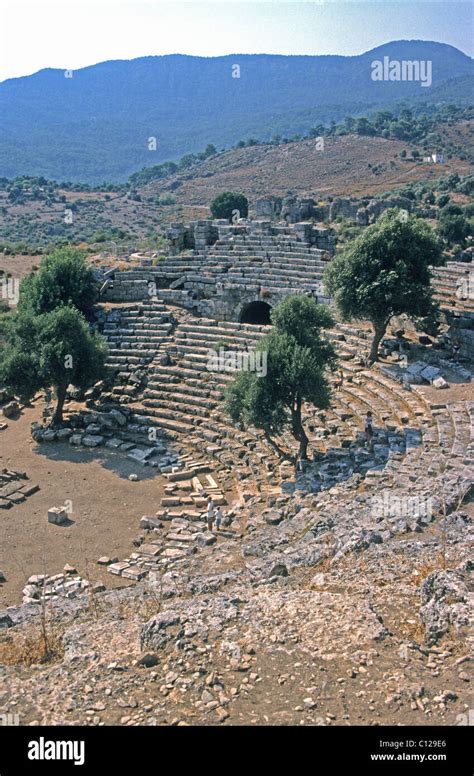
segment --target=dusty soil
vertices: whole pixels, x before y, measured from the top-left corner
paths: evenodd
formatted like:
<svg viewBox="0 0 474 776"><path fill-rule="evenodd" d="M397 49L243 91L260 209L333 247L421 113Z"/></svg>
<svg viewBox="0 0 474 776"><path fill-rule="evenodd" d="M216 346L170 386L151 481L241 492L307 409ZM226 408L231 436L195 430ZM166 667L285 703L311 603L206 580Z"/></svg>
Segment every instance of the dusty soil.
<svg viewBox="0 0 474 776"><path fill-rule="evenodd" d="M3 270L7 275L11 275L11 277L20 279L31 272L35 268L39 266L43 256L39 254L33 255L20 254L14 255L6 255L0 252L0 271Z"/></svg>
<svg viewBox="0 0 474 776"><path fill-rule="evenodd" d="M21 603L21 592L28 577L35 573L58 574L67 562L74 565L82 576L103 581L109 588L117 583L117 578L97 566L96 561L101 555L117 556L121 559L133 550L132 540L139 532L138 523L142 515L155 513L160 505L164 480L154 469L143 467L127 458L124 453L117 453L101 448L89 451L72 447L66 442L38 446L30 437L30 423L40 419L42 405L38 402L31 407L24 409L18 419L8 419L8 428L0 433L0 467L25 471L32 483L39 484L40 490L13 508L0 511L0 566L8 581L0 586L0 606ZM57 526L47 523L47 510L53 506L63 505L67 499L72 501L72 522L67 526ZM127 480L130 473L139 474L138 483Z"/></svg>

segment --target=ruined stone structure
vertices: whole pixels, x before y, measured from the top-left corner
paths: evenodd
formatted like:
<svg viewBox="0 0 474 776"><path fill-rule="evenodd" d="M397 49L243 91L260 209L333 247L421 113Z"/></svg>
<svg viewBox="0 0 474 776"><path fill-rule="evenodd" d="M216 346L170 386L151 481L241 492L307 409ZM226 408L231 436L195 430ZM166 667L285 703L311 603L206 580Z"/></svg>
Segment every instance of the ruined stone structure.
<svg viewBox="0 0 474 776"><path fill-rule="evenodd" d="M241 222L234 226L223 220L209 221L194 221L190 226L174 225L169 229L169 237L173 252L190 249L179 255L169 257L155 266L143 267L115 274L114 280L104 291L104 299L116 301L141 301L154 297L170 304L177 304L191 311L196 315L223 320L262 323L268 322L268 310L283 300L287 295L304 293L313 295L325 302L321 281L325 264L331 257L334 251L333 239L328 230L316 227L306 221L291 226L275 225L268 221Z"/></svg>
<svg viewBox="0 0 474 776"><path fill-rule="evenodd" d="M439 373L441 340L412 357L416 337L405 343L411 364L403 365L396 336L385 337L386 362L366 367L371 335L367 327L338 324L326 332L337 348L343 380L334 383L331 407L323 411L306 403L303 414L311 458L301 471L278 457L260 430L239 428L227 415L221 398L233 372L215 368L215 350L250 353L269 330L263 313L286 294L319 291L320 273L332 250L328 234L306 223L288 227L200 222L193 228L174 228L174 238L187 250L160 263L106 277L104 296L130 302L97 311L95 324L107 340L112 381L85 392L85 408L74 409L60 431L33 423L33 439L39 444L65 440L75 449L99 448L101 456L127 455L141 476L142 467L153 467L167 481L159 505L151 499L147 513L134 512L138 534L125 558L101 556L96 563L131 586L107 592L102 583L88 582L68 563L61 573L27 575L22 605L0 613L0 626L13 636L48 604L64 625L65 660L33 671L18 665L3 667L3 697L20 697L17 709L42 723L90 722L92 710L94 724L168 724L171 717L192 724L242 723L248 695L251 722L256 723L255 709L273 723L300 724L301 717L314 726L340 721L342 690L346 693L343 722L359 724L361 720L425 724L427 710L439 724L451 724L458 710L468 709L469 515L463 506L472 490L474 439L474 401L433 394L434 375ZM472 342L471 266L452 263L436 272L436 294L466 343ZM221 531L210 531L206 517L206 495L225 508ZM143 704L143 669L153 667L159 703ZM28 495L15 472L6 472L5 496L14 503ZM368 410L373 414L373 445L367 445L363 424ZM297 444L288 432L275 441L294 454ZM451 361L447 367L468 384L470 372ZM74 710L71 703L70 658L74 659ZM303 681L286 681L301 669L308 670ZM98 600L99 617L89 617ZM327 693L327 684L342 689ZM419 690L422 667L424 695Z"/></svg>
<svg viewBox="0 0 474 776"><path fill-rule="evenodd" d="M28 497L39 491L39 486L31 482L25 472L13 471L6 469L2 469L0 473L0 509L9 509L18 504L23 502Z"/></svg>
<svg viewBox="0 0 474 776"><path fill-rule="evenodd" d="M471 263L448 262L447 266L434 269L435 296L443 311L450 326L449 336L452 340L456 340L460 347L460 355L470 360L474 359L474 269Z"/></svg>
<svg viewBox="0 0 474 776"><path fill-rule="evenodd" d="M384 211L390 208L400 208L412 213L413 201L403 196L386 199L358 200L350 198L337 197L327 204L319 204L312 198L299 198L295 196L288 196L284 198L269 196L258 200L255 205L257 217L269 218L273 220L283 220L290 223L311 219L322 222L327 221L332 222L339 216L352 220L358 224L364 226L374 222Z"/></svg>

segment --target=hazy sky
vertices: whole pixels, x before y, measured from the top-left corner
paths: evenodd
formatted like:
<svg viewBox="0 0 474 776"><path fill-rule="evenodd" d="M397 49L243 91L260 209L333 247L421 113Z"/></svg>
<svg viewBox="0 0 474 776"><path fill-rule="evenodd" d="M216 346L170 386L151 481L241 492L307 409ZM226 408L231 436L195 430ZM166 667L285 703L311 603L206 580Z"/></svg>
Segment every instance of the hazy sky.
<svg viewBox="0 0 474 776"><path fill-rule="evenodd" d="M19 0L0 0L0 80L32 73L46 67L76 69L110 59L129 59L141 56L180 53L209 56L237 53L312 54L359 54L390 40L403 39L425 39L449 43L472 56L472 2L417 0L311 0L307 1L259 0L204 2L200 0L151 2L103 0L88 3L81 0L54 0L50 2Z"/></svg>

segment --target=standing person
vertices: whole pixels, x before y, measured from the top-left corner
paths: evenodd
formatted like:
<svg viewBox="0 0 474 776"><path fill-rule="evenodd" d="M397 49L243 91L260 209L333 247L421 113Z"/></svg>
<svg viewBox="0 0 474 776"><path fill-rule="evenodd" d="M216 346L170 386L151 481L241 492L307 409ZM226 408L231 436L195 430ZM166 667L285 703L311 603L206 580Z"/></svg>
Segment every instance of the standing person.
<svg viewBox="0 0 474 776"><path fill-rule="evenodd" d="M217 507L216 511L215 512L215 520L216 530L219 531L222 522L222 518L223 516L220 507Z"/></svg>
<svg viewBox="0 0 474 776"><path fill-rule="evenodd" d="M368 411L366 416L365 425L365 429L364 427L368 448L371 452L373 448L373 437L374 433L373 428L373 421L372 412Z"/></svg>
<svg viewBox="0 0 474 776"><path fill-rule="evenodd" d="M336 391L338 391L343 385L344 377L342 369L339 369L338 375L339 375L334 384L335 386Z"/></svg>
<svg viewBox="0 0 474 776"><path fill-rule="evenodd" d="M404 336L405 332L402 328L402 330L398 330L396 335L397 339L397 345L399 354L402 355L404 354Z"/></svg>
<svg viewBox="0 0 474 776"><path fill-rule="evenodd" d="M212 532L212 528L214 519L214 503L212 497L208 497L207 508L207 518L208 530Z"/></svg>
<svg viewBox="0 0 474 776"><path fill-rule="evenodd" d="M453 340L452 349L452 356L455 363L457 364L459 359L460 344L458 339Z"/></svg>

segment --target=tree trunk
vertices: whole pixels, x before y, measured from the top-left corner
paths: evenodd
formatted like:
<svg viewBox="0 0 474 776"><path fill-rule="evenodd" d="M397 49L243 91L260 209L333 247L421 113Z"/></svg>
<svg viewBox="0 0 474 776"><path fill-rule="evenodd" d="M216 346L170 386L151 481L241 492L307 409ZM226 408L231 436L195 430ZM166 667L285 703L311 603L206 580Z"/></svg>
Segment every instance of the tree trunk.
<svg viewBox="0 0 474 776"><path fill-rule="evenodd" d="M297 399L292 410L292 424L293 434L299 443L299 458L303 460L307 460L307 450L309 441L303 426L301 418L301 400Z"/></svg>
<svg viewBox="0 0 474 776"><path fill-rule="evenodd" d="M378 351L380 343L385 334L388 322L377 322L373 323L374 333L374 337L371 346L369 357L370 361L373 362L377 361L379 356Z"/></svg>
<svg viewBox="0 0 474 776"><path fill-rule="evenodd" d="M264 429L264 435L266 440L269 444L280 457L291 462L294 462L294 456L286 452L281 448L278 445L271 437L268 432Z"/></svg>
<svg viewBox="0 0 474 776"><path fill-rule="evenodd" d="M56 391L57 395L57 403L56 407L52 421L52 425L56 427L61 425L63 421L63 409L66 397L67 385L62 385L57 387Z"/></svg>

